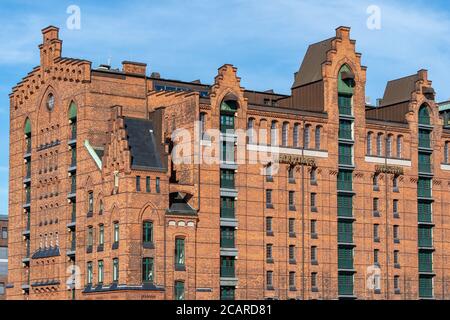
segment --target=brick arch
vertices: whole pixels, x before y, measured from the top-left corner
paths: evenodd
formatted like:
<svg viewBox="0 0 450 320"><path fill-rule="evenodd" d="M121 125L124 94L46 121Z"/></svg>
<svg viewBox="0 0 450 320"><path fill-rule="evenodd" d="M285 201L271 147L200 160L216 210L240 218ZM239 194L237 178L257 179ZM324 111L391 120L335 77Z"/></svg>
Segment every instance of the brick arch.
<svg viewBox="0 0 450 320"><path fill-rule="evenodd" d="M61 105L61 101L59 95L57 94L58 90L54 89L56 88L50 84L49 84L45 90L41 95L38 100L39 102L37 110L38 117L36 118L41 119L42 117L41 115L43 111L47 112L46 104L47 98L49 94L53 94L55 101L55 109L56 109ZM41 121L44 126L46 125L45 121ZM51 113L48 112L49 116ZM52 111L55 112L56 110Z"/></svg>
<svg viewBox="0 0 450 320"><path fill-rule="evenodd" d="M142 221L147 220L151 220L159 223L157 224L159 225L164 225L164 221L163 218L159 212L157 207L152 203L154 202L147 202L142 208L138 216L138 223L142 223ZM154 220L153 216L154 217L156 218Z"/></svg>

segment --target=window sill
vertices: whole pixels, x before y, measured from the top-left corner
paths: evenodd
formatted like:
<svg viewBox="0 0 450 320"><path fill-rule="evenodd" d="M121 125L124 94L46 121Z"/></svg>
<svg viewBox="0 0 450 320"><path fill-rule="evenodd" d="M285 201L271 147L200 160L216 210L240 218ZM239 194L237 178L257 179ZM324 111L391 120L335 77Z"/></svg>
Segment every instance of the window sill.
<svg viewBox="0 0 450 320"><path fill-rule="evenodd" d="M316 181L311 181L311 185L314 186L318 186L318 182Z"/></svg>
<svg viewBox="0 0 450 320"><path fill-rule="evenodd" d="M381 294L381 290L379 289L375 289L374 292L376 295L380 295Z"/></svg>
<svg viewBox="0 0 450 320"><path fill-rule="evenodd" d="M311 233L311 238L317 240L319 238L318 235L319 234L314 233L312 235Z"/></svg>
<svg viewBox="0 0 450 320"><path fill-rule="evenodd" d="M119 247L119 242L116 242L112 244L112 250L117 250Z"/></svg>
<svg viewBox="0 0 450 320"><path fill-rule="evenodd" d="M291 292L296 292L297 290L297 288L295 287L290 287L289 290Z"/></svg>
<svg viewBox="0 0 450 320"><path fill-rule="evenodd" d="M186 266L184 265L175 265L175 271L179 271L182 272L186 271Z"/></svg>
<svg viewBox="0 0 450 320"><path fill-rule="evenodd" d="M103 252L104 250L104 245L99 245L97 248L97 252Z"/></svg>
<svg viewBox="0 0 450 320"><path fill-rule="evenodd" d="M275 290L273 286L267 286L266 290L269 291L274 291Z"/></svg>
<svg viewBox="0 0 450 320"><path fill-rule="evenodd" d="M296 211L296 207L291 205L289 207L289 211Z"/></svg>
<svg viewBox="0 0 450 320"><path fill-rule="evenodd" d="M394 239L394 243L396 244L400 244L401 240L400 242L400 239Z"/></svg>
<svg viewBox="0 0 450 320"><path fill-rule="evenodd" d="M143 244L143 248L146 249L155 249L155 246L153 242L144 242Z"/></svg>
<svg viewBox="0 0 450 320"><path fill-rule="evenodd" d="M272 258L268 258L267 260L266 258L266 263L270 264L274 264L274 259Z"/></svg>
<svg viewBox="0 0 450 320"><path fill-rule="evenodd" d="M374 238L374 242L376 243L380 243L380 238Z"/></svg>
<svg viewBox="0 0 450 320"><path fill-rule="evenodd" d="M395 218L393 219L400 219L400 217L399 213L394 213L393 217Z"/></svg>
<svg viewBox="0 0 450 320"><path fill-rule="evenodd" d="M272 231L267 231L266 234L267 236L272 237L274 236L274 232Z"/></svg>
<svg viewBox="0 0 450 320"><path fill-rule="evenodd" d="M273 177L267 177L266 180L266 182L273 183L271 182L275 182L274 181Z"/></svg>
<svg viewBox="0 0 450 320"><path fill-rule="evenodd" d="M88 246L86 249L86 253L89 254L93 252L93 247L92 246Z"/></svg>
<svg viewBox="0 0 450 320"><path fill-rule="evenodd" d="M296 233L291 232L290 234L289 232L289 237L292 238L296 238Z"/></svg>
<svg viewBox="0 0 450 320"><path fill-rule="evenodd" d="M87 218L92 218L93 216L93 212L88 212L87 214Z"/></svg>
<svg viewBox="0 0 450 320"><path fill-rule="evenodd" d="M297 263L295 259L290 259L289 262L289 264L294 265L298 264Z"/></svg>
<svg viewBox="0 0 450 320"><path fill-rule="evenodd" d="M314 287L310 290L314 293L318 293L319 291L320 290L316 287Z"/></svg>
<svg viewBox="0 0 450 320"><path fill-rule="evenodd" d="M311 265L316 266L317 266L319 265L318 261L314 260L312 262L311 260Z"/></svg>
<svg viewBox="0 0 450 320"><path fill-rule="evenodd" d="M266 208L269 209L274 209L274 208L273 204L266 204Z"/></svg>
<svg viewBox="0 0 450 320"><path fill-rule="evenodd" d="M311 207L311 212L317 213L318 212L318 208L316 207Z"/></svg>
<svg viewBox="0 0 450 320"><path fill-rule="evenodd" d="M381 217L380 212L378 211L373 211L373 217L377 218Z"/></svg>
<svg viewBox="0 0 450 320"><path fill-rule="evenodd" d="M395 264L394 267L396 269L401 269L401 265L399 264Z"/></svg>

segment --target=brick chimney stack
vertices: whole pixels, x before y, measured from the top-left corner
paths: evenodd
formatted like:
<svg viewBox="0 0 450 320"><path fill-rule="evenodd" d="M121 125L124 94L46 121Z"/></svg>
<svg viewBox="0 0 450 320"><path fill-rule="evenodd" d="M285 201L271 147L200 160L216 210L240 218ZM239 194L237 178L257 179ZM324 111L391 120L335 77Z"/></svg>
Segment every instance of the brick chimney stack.
<svg viewBox="0 0 450 320"><path fill-rule="evenodd" d="M40 52L41 62L41 66L45 68L50 67L53 63L54 59L61 57L62 47L62 42L59 38L59 28L52 26L50 26L42 30L43 38L43 43L39 46Z"/></svg>

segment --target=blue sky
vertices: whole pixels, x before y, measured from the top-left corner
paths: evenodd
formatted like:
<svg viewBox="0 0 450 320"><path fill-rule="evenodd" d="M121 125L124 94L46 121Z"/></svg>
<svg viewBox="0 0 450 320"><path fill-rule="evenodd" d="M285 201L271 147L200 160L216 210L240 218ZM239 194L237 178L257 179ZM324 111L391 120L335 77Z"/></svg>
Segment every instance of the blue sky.
<svg viewBox="0 0 450 320"><path fill-rule="evenodd" d="M352 27L352 38L357 40L357 50L363 54L363 64L368 65L367 94L373 101L383 95L385 85L388 80L412 74L422 68L428 69L438 95L438 100L450 100L449 68L450 64L450 5L447 0L370 1L362 0L229 0L101 1L46 1L2 0L0 4L0 17L2 24L0 31L0 147L4 152L0 153L0 214L7 213L8 166L9 98L10 89L40 61L37 47L41 42L41 29L49 25L60 26L63 42L63 56L92 60L94 66L111 61L112 67L119 67L122 60L131 60L149 63L149 72L158 71L164 77L189 81L198 79L211 84L219 66L229 62L236 66L244 87L256 90L274 89L282 93L288 93L293 81L293 73L297 71L308 45L332 36L336 27L344 25ZM69 30L66 26L68 5L78 5L81 10L81 30ZM370 5L377 5L381 10L381 30L368 30L366 22L368 18L367 9Z"/></svg>

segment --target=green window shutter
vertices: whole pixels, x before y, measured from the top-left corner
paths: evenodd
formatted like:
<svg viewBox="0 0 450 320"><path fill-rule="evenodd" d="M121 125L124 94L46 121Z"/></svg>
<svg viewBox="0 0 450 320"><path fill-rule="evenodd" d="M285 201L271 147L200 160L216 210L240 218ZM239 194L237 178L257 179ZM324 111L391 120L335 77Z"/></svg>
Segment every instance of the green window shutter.
<svg viewBox="0 0 450 320"><path fill-rule="evenodd" d="M433 232L433 228L429 226L419 226L418 233L418 239L419 247L426 248L432 248L433 246L433 241L432 236Z"/></svg>
<svg viewBox="0 0 450 320"><path fill-rule="evenodd" d="M180 281L176 281L174 286L175 296L175 300L185 300L185 291L184 282Z"/></svg>
<svg viewBox="0 0 450 320"><path fill-rule="evenodd" d="M341 217L352 217L353 215L353 198L352 196L344 195L338 195L338 201L337 199L338 205L338 216Z"/></svg>
<svg viewBox="0 0 450 320"><path fill-rule="evenodd" d="M419 124L424 125L430 125L431 123L430 119L430 115L427 107L426 106L422 106L419 110Z"/></svg>
<svg viewBox="0 0 450 320"><path fill-rule="evenodd" d="M427 202L419 201L418 206L418 210L419 222L432 223L432 204L431 202Z"/></svg>
<svg viewBox="0 0 450 320"><path fill-rule="evenodd" d="M431 154L419 153L418 162L419 160L419 172L424 173L430 173L432 172L431 163Z"/></svg>
<svg viewBox="0 0 450 320"><path fill-rule="evenodd" d="M353 268L353 249L351 248L347 248L342 247L338 248L338 267L339 269L343 269L352 270Z"/></svg>
<svg viewBox="0 0 450 320"><path fill-rule="evenodd" d="M338 224L338 242L340 243L344 243L349 244L353 243L353 223L350 221L339 221Z"/></svg>
<svg viewBox="0 0 450 320"><path fill-rule="evenodd" d="M342 139L351 140L353 139L352 128L352 122L347 120L340 120L339 133L339 138Z"/></svg>
<svg viewBox="0 0 450 320"><path fill-rule="evenodd" d="M419 178L418 183L418 196L420 197L427 198L431 198L432 189L431 188L431 179L423 178Z"/></svg>
<svg viewBox="0 0 450 320"><path fill-rule="evenodd" d="M341 273L339 273L338 278L338 292L340 296L352 296L354 293L354 278L353 274Z"/></svg>
<svg viewBox="0 0 450 320"><path fill-rule="evenodd" d="M24 132L24 134L28 136L29 135L31 135L31 122L28 118L25 123Z"/></svg>
<svg viewBox="0 0 450 320"><path fill-rule="evenodd" d="M353 147L350 145L343 144L339 144L339 164L346 165L352 165L353 163Z"/></svg>
<svg viewBox="0 0 450 320"><path fill-rule="evenodd" d="M75 103L73 101L70 105L69 112L69 119L73 120L77 118L77 107Z"/></svg>
<svg viewBox="0 0 450 320"><path fill-rule="evenodd" d="M338 179L338 190L345 191L351 191L353 190L352 186L353 174L351 171L341 171L343 170L339 171L337 181Z"/></svg>
<svg viewBox="0 0 450 320"><path fill-rule="evenodd" d="M419 297L422 298L433 298L433 277L429 276L425 276L421 275L420 277L419 275Z"/></svg>
<svg viewBox="0 0 450 320"><path fill-rule="evenodd" d="M433 271L433 253L429 251L419 251L419 272L428 273L432 273Z"/></svg>
<svg viewBox="0 0 450 320"><path fill-rule="evenodd" d="M342 94L343 93L351 95L353 95L354 92L355 82L354 80L350 79L343 80L343 74L346 73L353 73L347 65L344 65L341 69L339 73L338 82L338 92Z"/></svg>
<svg viewBox="0 0 450 320"><path fill-rule="evenodd" d="M178 266L184 266L185 264L185 239L179 238L177 238L176 241L176 249L175 255L176 259L175 264Z"/></svg>

